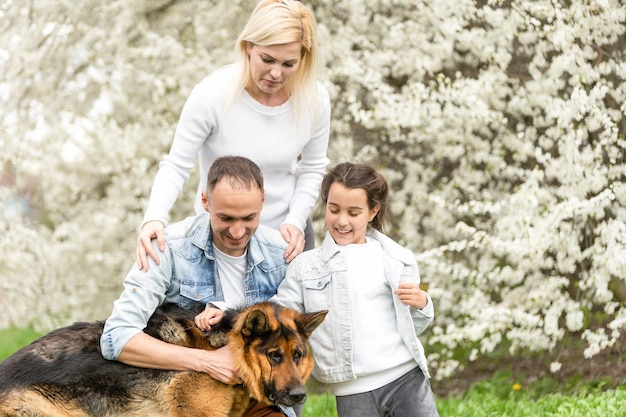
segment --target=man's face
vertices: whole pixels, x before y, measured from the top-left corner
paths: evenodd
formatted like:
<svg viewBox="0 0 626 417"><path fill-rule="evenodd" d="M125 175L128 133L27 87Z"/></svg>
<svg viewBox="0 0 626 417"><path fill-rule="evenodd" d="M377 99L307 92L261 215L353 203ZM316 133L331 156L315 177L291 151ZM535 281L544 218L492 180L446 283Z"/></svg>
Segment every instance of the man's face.
<svg viewBox="0 0 626 417"><path fill-rule="evenodd" d="M213 244L221 251L231 256L240 256L244 254L248 243L258 227L262 208L264 203L264 192L256 187L246 188L239 183L231 184L230 178L222 178L211 192L203 195L203 201L205 208L210 214L211 229L213 236Z"/></svg>

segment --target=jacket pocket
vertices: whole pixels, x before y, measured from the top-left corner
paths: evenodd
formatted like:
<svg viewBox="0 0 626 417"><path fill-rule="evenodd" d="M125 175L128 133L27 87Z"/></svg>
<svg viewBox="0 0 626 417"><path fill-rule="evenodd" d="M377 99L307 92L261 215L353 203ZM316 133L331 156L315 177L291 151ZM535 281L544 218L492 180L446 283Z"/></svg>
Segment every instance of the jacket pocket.
<svg viewBox="0 0 626 417"><path fill-rule="evenodd" d="M331 292L332 290L331 275L303 281L304 293L304 303L306 311L317 311L325 309L330 309L331 303Z"/></svg>
<svg viewBox="0 0 626 417"><path fill-rule="evenodd" d="M197 303L201 303L205 304L211 301L215 301L214 286L208 283L190 282L185 282L183 281L180 286L180 303L182 308L189 308Z"/></svg>

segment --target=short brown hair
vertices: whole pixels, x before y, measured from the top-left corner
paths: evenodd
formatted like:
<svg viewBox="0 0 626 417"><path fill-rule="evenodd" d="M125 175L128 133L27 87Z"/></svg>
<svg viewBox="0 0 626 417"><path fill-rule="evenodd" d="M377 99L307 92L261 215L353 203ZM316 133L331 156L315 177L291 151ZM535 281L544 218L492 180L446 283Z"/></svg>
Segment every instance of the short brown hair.
<svg viewBox="0 0 626 417"><path fill-rule="evenodd" d="M230 184L234 186L237 185L249 189L256 186L260 191L264 191L263 176L261 171L257 164L247 158L239 156L225 156L216 159L211 166L208 173L206 193L211 192L222 178L229 178Z"/></svg>

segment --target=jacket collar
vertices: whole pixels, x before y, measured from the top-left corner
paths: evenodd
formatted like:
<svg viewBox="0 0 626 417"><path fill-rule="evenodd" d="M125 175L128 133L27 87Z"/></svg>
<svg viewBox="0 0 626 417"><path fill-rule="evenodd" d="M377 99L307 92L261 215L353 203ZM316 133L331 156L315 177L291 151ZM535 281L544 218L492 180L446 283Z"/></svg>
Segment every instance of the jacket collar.
<svg viewBox="0 0 626 417"><path fill-rule="evenodd" d="M414 255L408 250L400 246L400 245L384 234L373 228L368 228L366 232L366 236L379 242L386 253L405 264L415 263ZM334 240L328 231L326 231L325 239L322 244L321 256L327 262L340 251L340 247L334 242Z"/></svg>
<svg viewBox="0 0 626 417"><path fill-rule="evenodd" d="M320 255L325 262L329 261L333 256L340 252L339 246L337 245L332 237L327 230L325 236L322 246Z"/></svg>

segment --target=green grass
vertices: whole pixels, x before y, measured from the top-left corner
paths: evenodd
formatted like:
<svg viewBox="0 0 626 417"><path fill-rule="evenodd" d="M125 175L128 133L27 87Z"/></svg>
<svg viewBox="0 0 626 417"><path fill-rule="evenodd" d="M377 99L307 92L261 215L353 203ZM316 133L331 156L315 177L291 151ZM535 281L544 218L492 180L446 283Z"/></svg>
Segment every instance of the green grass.
<svg viewBox="0 0 626 417"><path fill-rule="evenodd" d="M473 388L461 396L437 400L440 417L616 417L626 415L626 387L605 391L596 390L589 392L583 391L576 395L567 396L558 394L548 394L537 398L535 394L511 390L510 394L504 398L491 390L484 391L485 386L493 388L497 391L500 387L494 387L492 382L485 382L481 388ZM337 417L334 400L330 394L311 394L308 398L303 411L303 417Z"/></svg>
<svg viewBox="0 0 626 417"><path fill-rule="evenodd" d="M302 417L335 417L337 416L335 400L334 396L329 393L323 393L321 394L309 394L303 408Z"/></svg>
<svg viewBox="0 0 626 417"><path fill-rule="evenodd" d="M37 332L31 328L19 329L10 328L8 329L0 329L0 361L1 361L22 347L28 344L41 336L41 333Z"/></svg>
<svg viewBox="0 0 626 417"><path fill-rule="evenodd" d="M566 396L559 394L549 394L536 398L532 395L521 392L513 392L505 399L491 393L481 393L480 390L473 389L459 397L447 399L438 403L440 415L448 417L487 417L491 416L524 417L536 416L547 417L594 417L623 416L626 412L626 388L620 388L616 390L589 392L585 392L572 396Z"/></svg>
<svg viewBox="0 0 626 417"><path fill-rule="evenodd" d="M552 381L542 378L526 388L514 383L510 374L505 372L497 374L490 380L478 383L462 395L449 398L441 398L437 400L440 417L606 417L626 415L626 387L621 387L614 390L603 390L601 386L574 383L577 389L573 390L571 385L563 386L562 393L555 393L555 387ZM38 338L40 334L32 329L0 329L0 362L21 347ZM304 406L303 417L337 417L334 397L329 393L316 391L310 394Z"/></svg>

